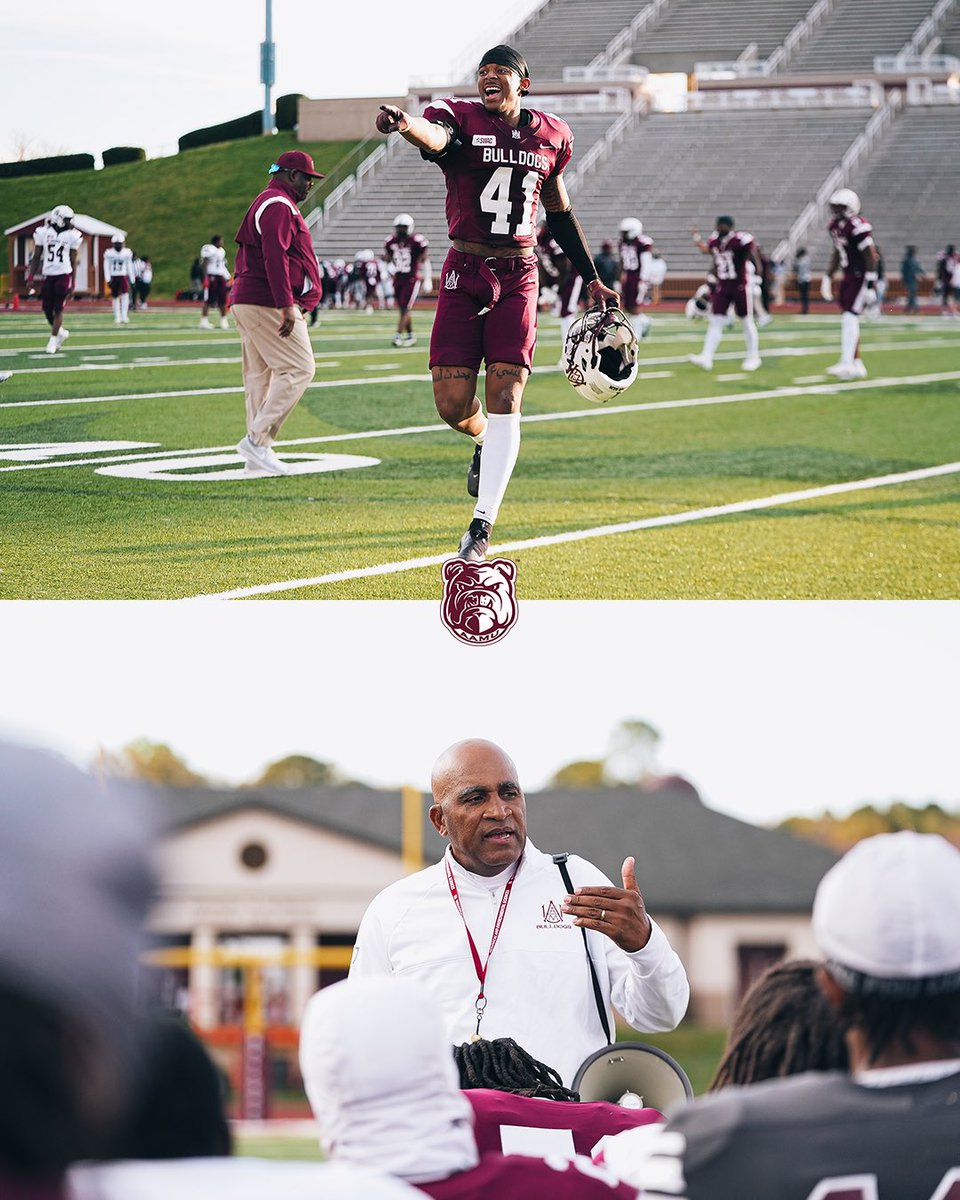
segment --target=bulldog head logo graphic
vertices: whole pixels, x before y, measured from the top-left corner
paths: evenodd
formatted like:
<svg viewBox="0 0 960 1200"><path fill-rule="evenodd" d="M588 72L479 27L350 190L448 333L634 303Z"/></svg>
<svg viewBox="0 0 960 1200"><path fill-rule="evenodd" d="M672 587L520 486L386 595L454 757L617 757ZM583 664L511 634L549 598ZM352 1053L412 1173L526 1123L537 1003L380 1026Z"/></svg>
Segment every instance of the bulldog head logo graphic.
<svg viewBox="0 0 960 1200"><path fill-rule="evenodd" d="M441 618L444 624L457 639L469 645L489 645L504 636L516 622L518 610L515 592L516 564L506 559L494 559L482 562L470 562L450 558L442 567L443 591Z"/></svg>

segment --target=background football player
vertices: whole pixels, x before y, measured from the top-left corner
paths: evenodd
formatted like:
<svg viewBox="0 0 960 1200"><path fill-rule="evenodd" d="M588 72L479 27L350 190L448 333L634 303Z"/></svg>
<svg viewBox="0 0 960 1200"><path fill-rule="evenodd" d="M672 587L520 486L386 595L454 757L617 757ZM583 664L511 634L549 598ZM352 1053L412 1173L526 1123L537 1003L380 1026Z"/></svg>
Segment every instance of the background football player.
<svg viewBox="0 0 960 1200"><path fill-rule="evenodd" d="M132 284L136 277L133 251L124 244L125 240L124 235L119 231L111 238L111 246L104 252L104 274L110 287L115 323L120 324L129 323L129 307Z"/></svg>
<svg viewBox="0 0 960 1200"><path fill-rule="evenodd" d="M742 365L742 370L751 371L760 368L759 339L753 306L753 285L761 270L755 240L750 233L736 230L733 217L720 215L717 219L715 230L708 241L702 239L698 230L692 230L693 243L704 253L712 256L717 283L711 295L711 308L703 348L699 355L690 356L689 362L706 370L712 370L714 356L723 334L728 312L731 306L742 322L746 352Z"/></svg>
<svg viewBox="0 0 960 1200"><path fill-rule="evenodd" d="M442 270L429 358L437 412L450 426L473 440L475 448L467 479L468 494L478 497L472 522L460 542L459 557L481 562L519 452L521 398L531 368L537 330L538 270L534 249L538 202L542 200L552 236L582 276L593 303L617 303L617 294L600 282L586 241L571 208L562 174L572 155L573 136L567 124L556 116L520 106L531 85L526 61L514 48L498 44L481 57L477 73L478 101L447 99L433 101L418 118L392 105L382 105L376 127L384 134L396 131L442 169L446 180L449 235L453 243ZM476 391L480 363L486 363L485 389L486 413Z"/></svg>
<svg viewBox="0 0 960 1200"><path fill-rule="evenodd" d="M35 248L27 274L28 283L41 276L41 301L44 314L51 328L51 333L46 348L46 354L56 354L70 333L63 325L65 303L72 297L79 248L83 239L82 234L73 226L74 210L67 205L58 205L52 211L46 222L35 230L33 237Z"/></svg>
<svg viewBox="0 0 960 1200"><path fill-rule="evenodd" d="M821 281L821 293L824 300L833 300L832 278L839 268L843 272L837 301L841 312L841 352L839 362L827 368L827 373L843 380L864 378L868 374L859 353L860 331L860 318L871 292L875 292L877 280L877 256L871 224L860 215L860 197L850 189L841 188L830 196L831 221L829 227L833 248L827 269Z"/></svg>
<svg viewBox="0 0 960 1200"><path fill-rule="evenodd" d="M411 311L421 289L428 295L432 289L432 274L428 257L428 241L422 235L414 232L414 219L410 214L402 213L395 218L393 234L385 240L383 258L393 275L394 298L398 311L397 331L393 339L393 346L413 346L417 340L413 332Z"/></svg>
<svg viewBox="0 0 960 1200"><path fill-rule="evenodd" d="M652 323L649 317L642 312L650 283L650 273L653 261L654 243L648 236L644 236L642 222L634 217L622 220L620 227L619 253L621 276L621 306L630 316L633 327L638 339L645 337Z"/></svg>
<svg viewBox="0 0 960 1200"><path fill-rule="evenodd" d="M230 329L227 317L227 287L230 277L226 252L222 244L222 235L213 235L209 243L202 247L199 256L204 269L205 279L203 307L200 322L200 329L213 329L208 316L211 305L218 308L221 314L220 328L224 330Z"/></svg>

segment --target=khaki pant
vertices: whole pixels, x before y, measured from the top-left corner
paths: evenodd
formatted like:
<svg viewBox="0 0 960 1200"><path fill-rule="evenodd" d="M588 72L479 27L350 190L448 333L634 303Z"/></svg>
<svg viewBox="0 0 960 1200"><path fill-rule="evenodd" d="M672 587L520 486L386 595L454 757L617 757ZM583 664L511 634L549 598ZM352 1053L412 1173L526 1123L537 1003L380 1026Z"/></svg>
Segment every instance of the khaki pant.
<svg viewBox="0 0 960 1200"><path fill-rule="evenodd" d="M236 304L231 307L241 337L243 374L247 415L247 431L252 441L261 445L269 445L315 375L316 365L303 314L298 310L294 329L288 337L282 339L278 333L282 319L282 310L258 305Z"/></svg>

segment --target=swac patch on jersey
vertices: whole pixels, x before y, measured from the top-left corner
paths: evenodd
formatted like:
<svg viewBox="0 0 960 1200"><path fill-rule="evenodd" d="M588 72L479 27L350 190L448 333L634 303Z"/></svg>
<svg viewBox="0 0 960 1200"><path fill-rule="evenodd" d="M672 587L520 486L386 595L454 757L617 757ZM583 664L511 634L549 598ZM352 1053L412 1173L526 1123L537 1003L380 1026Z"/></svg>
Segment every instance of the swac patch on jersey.
<svg viewBox="0 0 960 1200"><path fill-rule="evenodd" d="M496 146L496 137L493 135L488 135L474 134L472 138L472 145L481 147L486 146Z"/></svg>

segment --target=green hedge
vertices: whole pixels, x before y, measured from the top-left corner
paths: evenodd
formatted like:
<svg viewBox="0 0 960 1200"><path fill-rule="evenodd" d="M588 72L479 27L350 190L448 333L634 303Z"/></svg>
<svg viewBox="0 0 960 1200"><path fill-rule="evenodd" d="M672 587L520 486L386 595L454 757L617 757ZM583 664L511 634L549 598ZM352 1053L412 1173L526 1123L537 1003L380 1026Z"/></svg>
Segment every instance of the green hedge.
<svg viewBox="0 0 960 1200"><path fill-rule="evenodd" d="M297 128L298 105L299 101L303 94L295 93L281 96L277 98L275 112L276 126L279 131L291 131Z"/></svg>
<svg viewBox="0 0 960 1200"><path fill-rule="evenodd" d="M259 110L244 116L213 126L193 130L181 136L178 140L179 151L202 146L250 137L262 132L262 112Z"/></svg>
<svg viewBox="0 0 960 1200"><path fill-rule="evenodd" d="M4 163L0 163L0 178L8 178L83 170L92 170L94 166L94 156L90 154L71 154Z"/></svg>
<svg viewBox="0 0 960 1200"><path fill-rule="evenodd" d="M104 167L114 165L133 162L141 162L146 160L146 152L142 147L118 146L104 150L102 156Z"/></svg>

